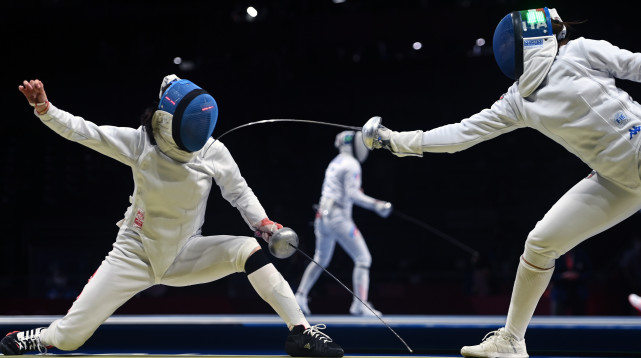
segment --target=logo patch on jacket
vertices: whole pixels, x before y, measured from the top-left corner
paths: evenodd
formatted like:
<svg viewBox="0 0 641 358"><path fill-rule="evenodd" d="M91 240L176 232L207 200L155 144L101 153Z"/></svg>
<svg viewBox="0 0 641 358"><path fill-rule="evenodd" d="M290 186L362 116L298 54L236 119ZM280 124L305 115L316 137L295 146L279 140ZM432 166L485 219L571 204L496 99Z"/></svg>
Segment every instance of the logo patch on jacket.
<svg viewBox="0 0 641 358"><path fill-rule="evenodd" d="M630 130L629 128L630 136L630 140L641 131L641 126L633 126Z"/></svg>
<svg viewBox="0 0 641 358"><path fill-rule="evenodd" d="M144 211L140 209L138 209L134 221L134 226L138 228L142 228L144 221Z"/></svg>
<svg viewBox="0 0 641 358"><path fill-rule="evenodd" d="M543 46L543 39L524 39L523 42L523 47L526 48L539 48Z"/></svg>
<svg viewBox="0 0 641 358"><path fill-rule="evenodd" d="M616 113L614 117L614 121L617 126L617 127L622 128L630 121L630 118L626 116L624 112L620 111Z"/></svg>

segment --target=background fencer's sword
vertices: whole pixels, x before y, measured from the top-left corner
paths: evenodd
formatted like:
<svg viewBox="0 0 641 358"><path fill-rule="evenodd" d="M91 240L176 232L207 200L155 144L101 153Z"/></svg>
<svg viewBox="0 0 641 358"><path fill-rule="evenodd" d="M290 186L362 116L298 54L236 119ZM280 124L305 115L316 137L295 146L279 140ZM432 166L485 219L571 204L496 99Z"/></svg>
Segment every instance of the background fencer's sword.
<svg viewBox="0 0 641 358"><path fill-rule="evenodd" d="M292 228L283 227L272 234L268 242L268 249L271 254L276 257L282 259L291 257L296 251L318 266L330 276L366 307L392 332L405 346L410 353L414 352L401 337L367 304L362 299L356 295L344 284L321 265L298 248L299 240L298 236ZM256 232L257 237L261 232Z"/></svg>
<svg viewBox="0 0 641 358"><path fill-rule="evenodd" d="M318 121L298 119L269 119L265 120L256 121L237 126L225 132L216 138L214 139L218 140L227 134L239 129L250 126L259 124L281 122L291 122L306 123L317 124L321 125L330 126L358 131L359 131L363 128L361 127L344 125L340 124Z"/></svg>
<svg viewBox="0 0 641 358"><path fill-rule="evenodd" d="M479 257L479 252L467 245L453 237L441 231L426 223L411 216L398 211L395 208L392 212L395 216L412 223L432 233L441 238L446 240L469 253L475 257Z"/></svg>

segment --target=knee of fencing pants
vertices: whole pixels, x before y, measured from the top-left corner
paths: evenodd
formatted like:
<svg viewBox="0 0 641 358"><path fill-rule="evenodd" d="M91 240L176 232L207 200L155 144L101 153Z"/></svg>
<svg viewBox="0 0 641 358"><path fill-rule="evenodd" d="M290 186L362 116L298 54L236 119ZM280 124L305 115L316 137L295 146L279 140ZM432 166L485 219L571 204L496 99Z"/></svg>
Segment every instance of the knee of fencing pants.
<svg viewBox="0 0 641 358"><path fill-rule="evenodd" d="M550 252L545 250L538 251L526 242L526 244L522 258L525 262L534 268L543 269L549 269L554 267L555 261L557 257L553 258L545 254Z"/></svg>
<svg viewBox="0 0 641 358"><path fill-rule="evenodd" d="M371 253L367 252L362 252L364 253L361 253L355 258L354 263L355 266L364 268L369 269L371 265L372 261Z"/></svg>
<svg viewBox="0 0 641 358"><path fill-rule="evenodd" d="M553 266L556 259L572 248L573 244L565 237L559 234L559 230L543 225L539 223L529 234L525 243L525 250L523 256L528 263L541 268L549 268Z"/></svg>
<svg viewBox="0 0 641 358"><path fill-rule="evenodd" d="M236 261L235 265L238 269L238 272L244 272L246 263L249 258L253 252L256 248L260 248L260 245L255 238L251 238L241 246L236 257Z"/></svg>

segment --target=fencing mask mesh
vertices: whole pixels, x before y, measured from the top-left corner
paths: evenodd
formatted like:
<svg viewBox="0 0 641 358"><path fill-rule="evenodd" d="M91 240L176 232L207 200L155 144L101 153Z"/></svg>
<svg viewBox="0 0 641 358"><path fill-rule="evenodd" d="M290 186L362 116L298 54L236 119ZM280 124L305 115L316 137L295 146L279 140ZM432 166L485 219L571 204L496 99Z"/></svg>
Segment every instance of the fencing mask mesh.
<svg viewBox="0 0 641 358"><path fill-rule="evenodd" d="M362 164L367 158L369 154L369 150L365 146L362 139L362 131L344 131L339 133L336 137L335 142L335 146L340 152L349 154L357 159Z"/></svg>
<svg viewBox="0 0 641 358"><path fill-rule="evenodd" d="M171 83L161 96L158 109L167 112L173 116L172 121L172 137L177 146L181 149L187 152L194 152L200 150L204 145L212 134L217 121L218 113L218 107L216 102L212 96L204 90L189 80L180 79Z"/></svg>

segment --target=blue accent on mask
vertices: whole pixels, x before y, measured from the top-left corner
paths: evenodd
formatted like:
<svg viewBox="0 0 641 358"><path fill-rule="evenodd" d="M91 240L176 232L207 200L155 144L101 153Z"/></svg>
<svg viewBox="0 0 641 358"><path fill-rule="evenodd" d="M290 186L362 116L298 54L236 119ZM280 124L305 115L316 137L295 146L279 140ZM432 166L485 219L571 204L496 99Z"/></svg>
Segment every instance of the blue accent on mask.
<svg viewBox="0 0 641 358"><path fill-rule="evenodd" d="M516 80L523 74L523 52L524 38L528 44L535 45L534 43L527 42L527 38L546 36L552 36L553 34L550 15L547 6L546 8L512 12L504 17L496 27L493 38L493 50L495 59L499 67L504 74L511 79ZM528 18L528 13L532 14L534 10L539 17L534 17L540 22L533 22L533 20ZM543 9L543 13L539 12Z"/></svg>
<svg viewBox="0 0 641 358"><path fill-rule="evenodd" d="M515 49L517 44L515 43L519 36L515 36L515 28L518 29L520 24L514 25L513 13L510 13L501 20L495 30L493 38L493 50L495 59L499 67L504 74L511 79L515 80L521 75L516 73L516 53Z"/></svg>
<svg viewBox="0 0 641 358"><path fill-rule="evenodd" d="M165 111L173 115L172 122L172 136L177 146L181 149L188 152L194 152L200 150L211 136L216 125L218 114L218 107L216 102L212 96L204 90L190 81L184 79L173 82L163 94L157 109Z"/></svg>

